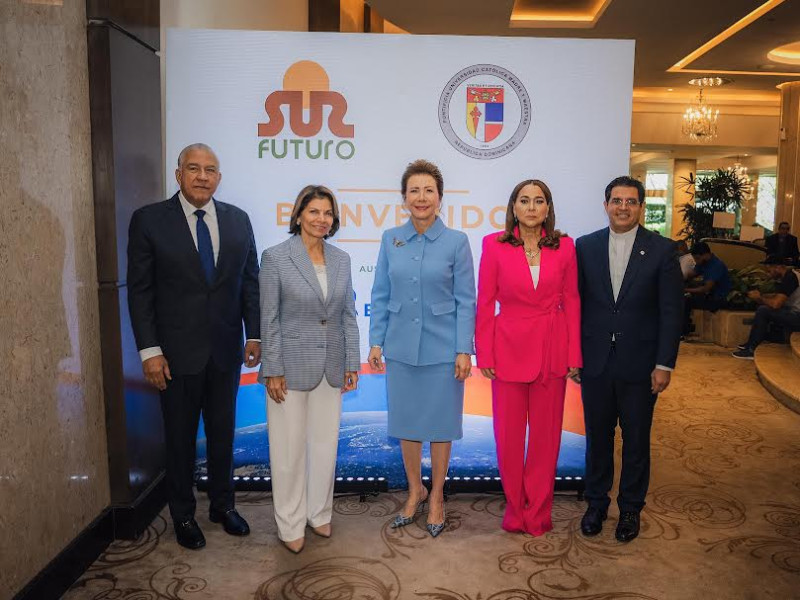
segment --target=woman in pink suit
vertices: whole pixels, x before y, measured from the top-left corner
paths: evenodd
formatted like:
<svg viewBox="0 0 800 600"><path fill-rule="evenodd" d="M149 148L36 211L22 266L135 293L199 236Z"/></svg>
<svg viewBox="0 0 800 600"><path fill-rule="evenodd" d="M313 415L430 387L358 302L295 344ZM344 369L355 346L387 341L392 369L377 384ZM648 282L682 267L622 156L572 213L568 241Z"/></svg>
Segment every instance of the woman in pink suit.
<svg viewBox="0 0 800 600"><path fill-rule="evenodd" d="M483 374L492 381L494 426L499 468L506 499L506 509L502 526L507 531L540 535L552 529L551 513L555 473L561 438L566 377L577 379L582 364L580 341L580 301L578 296L576 255L573 240L555 229L555 216L551 192L543 182L535 179L523 181L514 188L508 203L505 231L484 237L478 285L476 335L477 363ZM527 454L525 450L526 428L530 431ZM497 301L500 305L499 313L495 315Z"/></svg>

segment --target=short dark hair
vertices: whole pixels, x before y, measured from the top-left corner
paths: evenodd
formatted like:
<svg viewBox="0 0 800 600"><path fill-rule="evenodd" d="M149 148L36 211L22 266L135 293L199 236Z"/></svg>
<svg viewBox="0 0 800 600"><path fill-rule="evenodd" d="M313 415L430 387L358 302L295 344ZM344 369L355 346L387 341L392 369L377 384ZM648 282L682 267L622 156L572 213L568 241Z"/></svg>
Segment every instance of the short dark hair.
<svg viewBox="0 0 800 600"><path fill-rule="evenodd" d="M298 235L301 231L301 227L298 222L298 219L312 199L328 199L331 203L333 214L333 223L325 239L332 237L338 231L340 224L340 215L337 202L333 193L329 188L319 185L308 185L302 189L298 195L291 213L290 222L289 233L293 235Z"/></svg>
<svg viewBox="0 0 800 600"><path fill-rule="evenodd" d="M785 225L790 228L791 226L789 222L787 221L783 221L778 224L778 228L779 228Z"/></svg>
<svg viewBox="0 0 800 600"><path fill-rule="evenodd" d="M699 256L711 253L710 246L705 242L700 241L694 244L690 250L690 254L694 256Z"/></svg>
<svg viewBox="0 0 800 600"><path fill-rule="evenodd" d="M614 179L606 186L605 193L605 202L608 203L610 199L612 191L614 187L633 187L637 189L639 201L639 205L643 203L645 199L645 189L642 183L638 180L629 176L621 176Z"/></svg>
<svg viewBox="0 0 800 600"><path fill-rule="evenodd" d="M421 174L430 176L435 180L440 200L443 195L443 177L439 168L433 163L424 159L419 159L408 164L401 178L401 194L405 197L407 189L407 184L410 177Z"/></svg>

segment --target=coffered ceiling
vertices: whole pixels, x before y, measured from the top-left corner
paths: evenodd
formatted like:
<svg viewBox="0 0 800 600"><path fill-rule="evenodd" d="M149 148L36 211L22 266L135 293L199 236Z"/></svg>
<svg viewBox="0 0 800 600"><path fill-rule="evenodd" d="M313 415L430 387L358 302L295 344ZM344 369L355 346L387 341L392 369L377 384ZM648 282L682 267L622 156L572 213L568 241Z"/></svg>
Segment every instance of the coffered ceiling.
<svg viewBox="0 0 800 600"><path fill-rule="evenodd" d="M722 74L734 80L726 90L759 91L776 94L776 85L785 81L800 80L800 65L774 62L768 58L769 52L777 47L800 41L800 0L444 0L369 0L370 5L388 20L411 33L632 39L636 40L636 52L634 84L638 88L685 88L689 79L700 74Z"/></svg>

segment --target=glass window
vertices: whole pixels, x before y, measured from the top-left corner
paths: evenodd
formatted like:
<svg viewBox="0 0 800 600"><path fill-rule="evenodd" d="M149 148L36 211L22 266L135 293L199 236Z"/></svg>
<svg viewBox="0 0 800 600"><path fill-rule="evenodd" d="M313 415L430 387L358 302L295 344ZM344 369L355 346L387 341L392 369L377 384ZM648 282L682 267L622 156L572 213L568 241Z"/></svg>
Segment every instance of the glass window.
<svg viewBox="0 0 800 600"><path fill-rule="evenodd" d="M646 206L645 207L645 227L650 230L658 232L663 236L670 236L667 209L667 196L669 184L669 175L666 173L652 172L648 172L646 176L645 185Z"/></svg>
<svg viewBox="0 0 800 600"><path fill-rule="evenodd" d="M776 203L776 188L777 182L776 175L760 174L758 180L757 200L756 209L756 223L761 226L767 229L772 230L774 226Z"/></svg>

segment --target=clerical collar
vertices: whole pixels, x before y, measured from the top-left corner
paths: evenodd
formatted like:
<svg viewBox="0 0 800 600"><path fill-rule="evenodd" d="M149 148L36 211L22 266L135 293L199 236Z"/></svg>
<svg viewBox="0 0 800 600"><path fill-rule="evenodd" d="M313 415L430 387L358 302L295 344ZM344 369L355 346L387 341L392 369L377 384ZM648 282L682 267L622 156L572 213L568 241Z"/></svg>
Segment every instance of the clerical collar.
<svg viewBox="0 0 800 600"><path fill-rule="evenodd" d="M623 233L618 233L613 231L613 229L609 227L610 238L611 237L615 239L621 239L626 240L630 238L635 238L639 227L638 223L635 227L628 231Z"/></svg>

